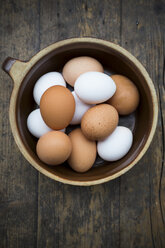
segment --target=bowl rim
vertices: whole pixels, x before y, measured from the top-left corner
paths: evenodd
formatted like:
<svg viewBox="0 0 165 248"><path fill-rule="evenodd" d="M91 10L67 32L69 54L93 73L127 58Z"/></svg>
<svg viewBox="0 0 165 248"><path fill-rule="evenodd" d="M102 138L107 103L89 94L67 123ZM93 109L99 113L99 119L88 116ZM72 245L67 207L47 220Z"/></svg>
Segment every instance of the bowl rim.
<svg viewBox="0 0 165 248"><path fill-rule="evenodd" d="M105 183L118 177L122 175L132 168L144 155L149 147L154 135L156 129L158 117L158 102L155 88L153 83L148 73L142 64L129 52L125 49L120 46L109 41L104 40L95 38L87 37L81 38L71 38L56 42L43 49L34 55L30 60L26 62L22 62L18 60L13 64L9 73L12 78L14 82L14 87L12 92L10 101L9 114L10 124L15 141L21 152L30 164L40 172L45 175L54 180L67 184L81 186L88 186ZM33 66L43 57L47 54L56 49L66 45L72 44L75 43L93 43L103 45L116 51L125 56L128 60L134 64L136 68L140 71L144 78L148 86L152 98L153 106L153 115L151 129L146 142L144 146L140 152L134 160L129 165L113 175L105 177L100 179L83 181L67 179L53 174L40 166L33 158L28 152L20 136L17 124L16 115L16 106L19 89L24 78Z"/></svg>

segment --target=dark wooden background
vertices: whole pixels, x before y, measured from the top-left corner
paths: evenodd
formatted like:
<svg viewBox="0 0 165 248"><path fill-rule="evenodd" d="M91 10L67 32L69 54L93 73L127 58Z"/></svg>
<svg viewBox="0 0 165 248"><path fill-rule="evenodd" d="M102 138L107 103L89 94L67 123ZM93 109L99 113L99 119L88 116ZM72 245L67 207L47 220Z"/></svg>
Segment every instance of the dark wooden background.
<svg viewBox="0 0 165 248"><path fill-rule="evenodd" d="M67 38L88 36L100 38L113 42L122 46L138 58L148 71L155 85L159 101L160 110L157 130L151 146L141 161L130 171L121 177L106 184L88 187L76 187L62 184L54 181L38 173L24 158L19 151L13 139L9 123L8 114L9 102L12 89L12 80L1 69L0 74L0 131L1 135L0 146L0 248L24 247L31 248L57 248L78 248L136 248L165 247L165 182L164 153L165 92L164 84L165 26L165 1L161 0L122 0L111 1L105 0L88 1L82 0L27 0L0 0L0 64L8 55L23 60L27 60L41 49L54 42Z"/></svg>

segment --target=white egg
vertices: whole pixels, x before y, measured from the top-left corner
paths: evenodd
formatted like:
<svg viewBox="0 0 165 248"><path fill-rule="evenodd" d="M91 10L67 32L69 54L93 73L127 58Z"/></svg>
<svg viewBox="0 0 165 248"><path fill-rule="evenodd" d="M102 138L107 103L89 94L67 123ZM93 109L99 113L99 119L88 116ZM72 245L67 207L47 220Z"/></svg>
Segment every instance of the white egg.
<svg viewBox="0 0 165 248"><path fill-rule="evenodd" d="M90 105L85 103L81 101L79 97L78 97L74 91L73 90L72 94L75 100L75 110L74 115L71 122L69 123L72 124L80 124L81 122L81 120L86 111L93 106L95 105Z"/></svg>
<svg viewBox="0 0 165 248"><path fill-rule="evenodd" d="M77 79L74 86L74 89L79 98L86 103L91 104L95 104L103 102L107 100L113 96L116 90L116 86L114 82L111 77L104 73L100 72L88 72L81 74Z"/></svg>
<svg viewBox="0 0 165 248"><path fill-rule="evenodd" d="M60 85L66 87L66 83L61 73L57 72L48 72L39 78L36 83L33 90L33 96L35 101L38 105L40 104L40 100L44 92L49 88L56 85Z"/></svg>
<svg viewBox="0 0 165 248"><path fill-rule="evenodd" d="M103 140L98 142L97 144L97 148L99 156L103 159L107 161L116 161L120 159L126 155L130 149L132 145L133 141L133 135L130 129L127 128L122 126L118 126L111 135L110 135Z"/></svg>
<svg viewBox="0 0 165 248"><path fill-rule="evenodd" d="M52 129L47 126L44 121L41 115L40 110L41 109L37 109L33 111L29 114L29 115L27 119L27 126L30 133L37 138L39 138L43 135L50 131L52 131ZM65 129L63 129L59 131L65 132Z"/></svg>

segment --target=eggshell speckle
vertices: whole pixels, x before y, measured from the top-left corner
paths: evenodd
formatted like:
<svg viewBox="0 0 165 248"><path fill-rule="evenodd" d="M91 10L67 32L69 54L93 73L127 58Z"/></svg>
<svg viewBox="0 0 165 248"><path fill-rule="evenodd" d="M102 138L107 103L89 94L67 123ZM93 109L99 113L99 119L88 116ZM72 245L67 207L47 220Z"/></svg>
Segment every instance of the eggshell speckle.
<svg viewBox="0 0 165 248"><path fill-rule="evenodd" d="M115 94L106 102L108 103L116 108L119 114L122 115L126 115L130 114L134 111L135 111L138 106L139 102L139 93L137 88L133 82L131 80L124 76L120 75L112 75L111 77L114 81L115 83L117 88Z"/></svg>
<svg viewBox="0 0 165 248"><path fill-rule="evenodd" d="M101 158L108 161L115 161L120 159L126 155L130 149L132 145L133 141L133 136L131 130L127 128L122 126L118 126L114 131L113 133L103 140L98 142L97 147L98 153Z"/></svg>
<svg viewBox="0 0 165 248"><path fill-rule="evenodd" d="M70 156L68 160L68 162L72 169L78 172L84 172L90 169L94 163L96 158L96 142L88 140L84 135L81 130L80 128L73 130L69 135L72 145L72 151Z"/></svg>
<svg viewBox="0 0 165 248"><path fill-rule="evenodd" d="M95 59L91 57L85 56L80 56L82 57L77 57L70 60L66 63L64 67L62 72L63 76L69 85L74 86L76 79L83 73L90 71L94 71L103 72L104 70L100 62Z"/></svg>
<svg viewBox="0 0 165 248"><path fill-rule="evenodd" d="M101 103L107 100L114 95L114 94L116 90L116 86L114 82L111 78L110 76L101 72L96 72L92 71L94 72L87 72L79 76L75 83L74 89L79 98L83 101L89 104L96 104Z"/></svg>
<svg viewBox="0 0 165 248"><path fill-rule="evenodd" d="M64 128L68 126L72 119L75 111L75 101L73 96L71 92L66 88L62 86L53 86L46 90L41 99L40 106L40 108L41 114L46 124L51 128L55 130L59 130Z"/></svg>
<svg viewBox="0 0 165 248"><path fill-rule="evenodd" d="M67 160L70 155L72 149L72 145L70 140L68 136L64 133L59 131L51 131L42 136L38 141L36 148L36 150L37 154L40 159L40 160L49 165L58 165L62 163Z"/></svg>
<svg viewBox="0 0 165 248"><path fill-rule="evenodd" d="M119 118L116 109L108 104L99 104L101 105L97 105L89 109L84 115L81 122L81 127L82 131L87 138L91 140L100 140L104 138L114 131L118 123Z"/></svg>
<svg viewBox="0 0 165 248"><path fill-rule="evenodd" d="M44 92L49 88L56 85L61 85L65 87L66 87L66 84L64 79L61 73L57 72L48 72L39 78L36 83L33 90L33 96L35 101L38 105L40 104L40 100Z"/></svg>
<svg viewBox="0 0 165 248"><path fill-rule="evenodd" d="M86 111L94 105L90 105L85 103L81 101L79 97L78 97L74 91L72 93L73 97L74 95L75 103L75 110L74 115L71 122L69 123L73 125L76 124L80 124L81 122L81 120Z"/></svg>

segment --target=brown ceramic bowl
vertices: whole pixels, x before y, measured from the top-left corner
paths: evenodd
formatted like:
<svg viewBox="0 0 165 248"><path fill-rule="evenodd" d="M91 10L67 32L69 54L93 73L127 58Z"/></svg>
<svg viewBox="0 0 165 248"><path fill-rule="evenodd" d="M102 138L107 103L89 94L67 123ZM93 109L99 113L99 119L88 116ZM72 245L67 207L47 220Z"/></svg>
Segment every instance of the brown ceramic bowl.
<svg viewBox="0 0 165 248"><path fill-rule="evenodd" d="M45 175L55 180L65 183L75 185L82 185L84 186L98 184L111 180L123 174L133 167L142 157L148 148L151 142L156 128L158 112L158 107L156 94L154 86L147 72L137 59L124 49L119 46L109 42L93 38L76 38L69 39L52 44L38 53L27 62L24 62L10 58L6 59L3 65L3 69L10 75L14 82L14 87L10 102L10 109L9 114L12 131L16 142L20 150L26 159L39 171ZM126 156L115 162L105 162L98 157L92 169L85 173L76 173L68 166L67 162L59 166L51 167L45 164L39 160L35 152L37 140L28 132L26 124L27 116L36 106L34 102L32 93L35 82L42 75L50 71L61 71L65 63L71 58L82 55L91 56L99 60L104 67L107 73L116 73L124 75L128 77L135 83L139 90L140 94L140 104L136 112L128 116L120 118L120 124L128 127L133 130L134 138L133 146Z"/></svg>

